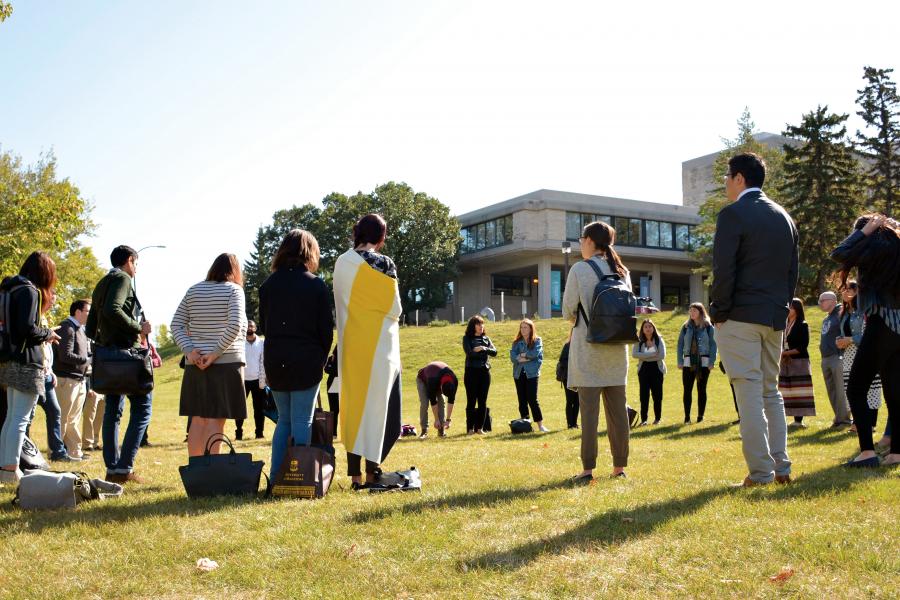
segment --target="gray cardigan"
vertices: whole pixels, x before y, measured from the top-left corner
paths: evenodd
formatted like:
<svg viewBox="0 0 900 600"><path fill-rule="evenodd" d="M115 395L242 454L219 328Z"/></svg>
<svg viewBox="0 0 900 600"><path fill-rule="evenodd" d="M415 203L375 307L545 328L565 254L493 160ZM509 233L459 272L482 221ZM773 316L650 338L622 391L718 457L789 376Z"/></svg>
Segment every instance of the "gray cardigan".
<svg viewBox="0 0 900 600"><path fill-rule="evenodd" d="M667 374L667 368L665 363L666 351L665 343L662 337L659 337L659 344L655 351L649 352L645 350L644 342L640 342L633 345L632 356L637 359L642 363L647 362L655 362L662 374Z"/></svg>

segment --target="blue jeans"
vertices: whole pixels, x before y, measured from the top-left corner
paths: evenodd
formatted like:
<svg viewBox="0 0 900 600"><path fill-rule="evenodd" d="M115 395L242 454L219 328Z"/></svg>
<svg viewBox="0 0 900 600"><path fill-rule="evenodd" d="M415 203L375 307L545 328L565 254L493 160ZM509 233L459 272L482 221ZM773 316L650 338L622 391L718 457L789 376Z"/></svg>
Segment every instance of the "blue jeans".
<svg viewBox="0 0 900 600"><path fill-rule="evenodd" d="M48 377L45 382L45 394L38 397L36 405L41 407L45 413L46 428L51 460L57 460L67 457L68 453L61 436L61 412L53 383L52 377ZM37 409L33 408L26 435L30 435L30 424L33 420Z"/></svg>
<svg viewBox="0 0 900 600"><path fill-rule="evenodd" d="M150 422L151 414L152 394L144 395L130 395L130 417L121 448L118 443L119 433L119 425L124 408L125 395L106 395L106 403L102 426L103 456L108 473L126 474L132 472L134 461L145 432Z"/></svg>
<svg viewBox="0 0 900 600"><path fill-rule="evenodd" d="M271 391L278 409L278 419L272 439L272 452L270 478L274 478L281 465L290 440L293 439L293 445L306 445L310 442L311 434L311 428L319 386L318 384L307 389L287 392L283 391Z"/></svg>
<svg viewBox="0 0 900 600"><path fill-rule="evenodd" d="M37 395L27 394L10 386L7 390L7 414L0 433L0 466L14 465L18 468L21 449L32 412L37 401Z"/></svg>

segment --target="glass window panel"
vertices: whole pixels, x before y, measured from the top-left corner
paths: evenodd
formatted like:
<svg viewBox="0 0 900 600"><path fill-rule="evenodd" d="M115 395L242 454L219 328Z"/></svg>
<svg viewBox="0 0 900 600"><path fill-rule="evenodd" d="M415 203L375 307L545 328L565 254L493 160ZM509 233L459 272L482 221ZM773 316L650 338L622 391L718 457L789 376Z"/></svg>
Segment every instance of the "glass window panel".
<svg viewBox="0 0 900 600"><path fill-rule="evenodd" d="M612 225L612 218L609 216L602 215L604 216L597 216L596 220L604 222L610 225Z"/></svg>
<svg viewBox="0 0 900 600"><path fill-rule="evenodd" d="M582 229L581 226L581 218L579 213L567 212L566 215L566 238L569 240L576 240L580 237Z"/></svg>
<svg viewBox="0 0 900 600"><path fill-rule="evenodd" d="M643 245L642 223L642 219L629 219L629 226L630 230L629 237L629 244L638 246Z"/></svg>
<svg viewBox="0 0 900 600"><path fill-rule="evenodd" d="M649 220L645 222L646 242L646 246L659 247L659 222Z"/></svg>
<svg viewBox="0 0 900 600"><path fill-rule="evenodd" d="M684 250L689 247L690 237L689 226L682 224L675 224L675 247L679 249Z"/></svg>
<svg viewBox="0 0 900 600"><path fill-rule="evenodd" d="M485 247L485 226L483 223L476 226L476 250L483 250Z"/></svg>
<svg viewBox="0 0 900 600"><path fill-rule="evenodd" d="M629 231L629 219L622 217L615 217L614 222L614 227L616 231L616 243L626 245L630 244Z"/></svg>
<svg viewBox="0 0 900 600"><path fill-rule="evenodd" d="M659 225L659 246L666 248L671 248L673 239L672 236L672 224L667 222L661 222Z"/></svg>
<svg viewBox="0 0 900 600"><path fill-rule="evenodd" d="M492 220L485 224L486 230L486 236L485 247L488 248L492 247L496 245L496 221Z"/></svg>
<svg viewBox="0 0 900 600"><path fill-rule="evenodd" d="M588 214L581 214L582 228L586 226L591 223L593 219L592 215Z"/></svg>
<svg viewBox="0 0 900 600"><path fill-rule="evenodd" d="M508 243L512 242L513 236L513 219L512 215L509 215L504 218L503 235L503 243Z"/></svg>
<svg viewBox="0 0 900 600"><path fill-rule="evenodd" d="M460 253L463 254L467 253L469 250L469 228L463 228L461 231L461 236Z"/></svg>

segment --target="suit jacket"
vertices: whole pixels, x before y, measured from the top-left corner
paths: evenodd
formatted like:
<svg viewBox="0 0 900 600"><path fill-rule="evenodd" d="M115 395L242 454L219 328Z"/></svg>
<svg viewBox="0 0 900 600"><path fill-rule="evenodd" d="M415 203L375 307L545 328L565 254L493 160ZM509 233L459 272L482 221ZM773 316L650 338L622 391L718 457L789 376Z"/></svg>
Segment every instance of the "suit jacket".
<svg viewBox="0 0 900 600"><path fill-rule="evenodd" d="M78 380L83 380L89 363L89 344L83 327L75 325L68 317L59 327L57 332L60 337L59 343L54 346L54 356L53 371L58 376Z"/></svg>
<svg viewBox="0 0 900 600"><path fill-rule="evenodd" d="M776 330L784 330L788 313L788 305L794 294L798 279L798 232L793 220L781 206L769 199L761 191L751 191L722 209L718 215L713 251L713 284L711 289L710 316L714 323L730 320L769 326Z"/></svg>

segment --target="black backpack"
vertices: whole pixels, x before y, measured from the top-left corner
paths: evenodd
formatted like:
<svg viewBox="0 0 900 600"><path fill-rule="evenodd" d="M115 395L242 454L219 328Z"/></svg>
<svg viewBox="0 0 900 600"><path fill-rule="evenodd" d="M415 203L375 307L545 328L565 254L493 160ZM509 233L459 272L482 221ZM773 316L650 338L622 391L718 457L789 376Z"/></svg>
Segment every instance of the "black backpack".
<svg viewBox="0 0 900 600"><path fill-rule="evenodd" d="M12 294L20 289L28 287L34 287L29 283L15 285L8 289L0 290L0 362L6 362L11 360L15 350L10 331L10 311Z"/></svg>
<svg viewBox="0 0 900 600"><path fill-rule="evenodd" d="M589 259L585 261L592 267L599 280L594 290L589 319L580 303L578 308L580 317L584 318L588 330L586 339L590 343L629 343L637 340L636 297L618 274L605 275L593 260Z"/></svg>

